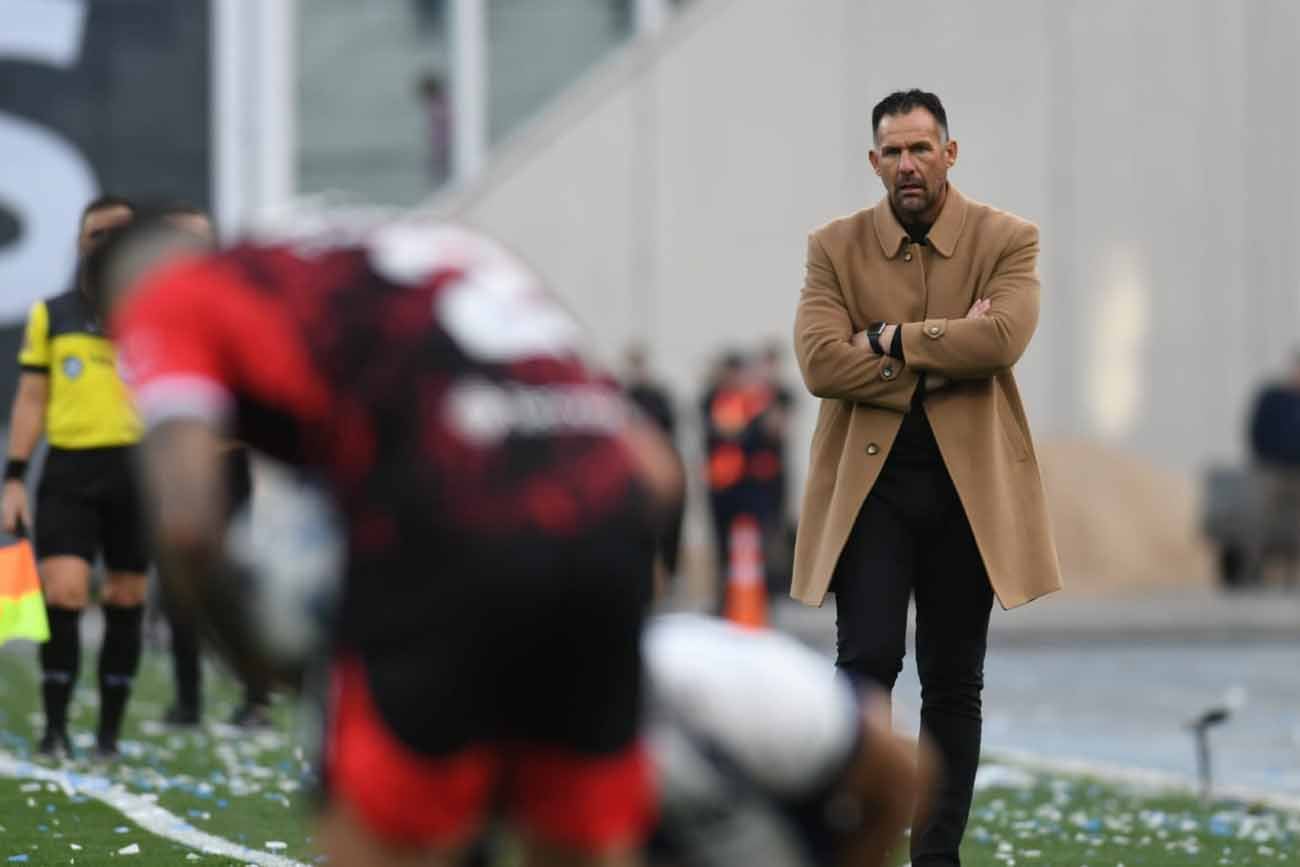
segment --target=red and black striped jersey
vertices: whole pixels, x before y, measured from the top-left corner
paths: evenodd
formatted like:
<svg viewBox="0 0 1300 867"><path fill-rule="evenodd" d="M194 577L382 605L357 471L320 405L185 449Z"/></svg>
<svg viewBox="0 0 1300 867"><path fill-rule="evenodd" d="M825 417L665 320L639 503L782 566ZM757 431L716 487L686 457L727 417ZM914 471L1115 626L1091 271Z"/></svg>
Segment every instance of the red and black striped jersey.
<svg viewBox="0 0 1300 867"><path fill-rule="evenodd" d="M322 470L349 522L353 557L389 550L480 544L501 538L571 536L604 520L636 498L633 466L619 438L631 411L617 387L586 364L579 355L580 328L527 267L489 239L456 227L407 221L332 235L242 244L219 254L170 265L147 277L116 317L114 328L138 407L148 426L181 416L206 418L251 445L281 459Z"/></svg>

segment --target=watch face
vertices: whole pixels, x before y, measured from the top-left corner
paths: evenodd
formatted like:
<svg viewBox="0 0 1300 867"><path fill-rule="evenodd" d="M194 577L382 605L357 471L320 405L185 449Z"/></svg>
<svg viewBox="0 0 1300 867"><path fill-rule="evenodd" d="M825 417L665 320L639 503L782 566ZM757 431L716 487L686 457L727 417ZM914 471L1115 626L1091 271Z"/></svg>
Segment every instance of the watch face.
<svg viewBox="0 0 1300 867"><path fill-rule="evenodd" d="M883 333L886 323L882 321L878 321L869 323L867 331L869 335L879 336Z"/></svg>

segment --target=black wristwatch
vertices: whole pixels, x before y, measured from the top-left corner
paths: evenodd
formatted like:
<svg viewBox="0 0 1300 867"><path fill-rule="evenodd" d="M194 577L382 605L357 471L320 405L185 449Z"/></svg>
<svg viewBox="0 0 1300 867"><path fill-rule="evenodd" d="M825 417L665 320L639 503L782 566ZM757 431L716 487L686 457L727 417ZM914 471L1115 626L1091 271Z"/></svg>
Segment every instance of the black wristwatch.
<svg viewBox="0 0 1300 867"><path fill-rule="evenodd" d="M882 356L887 354L880 343L880 339L888 323L881 321L869 322L866 332L869 343L874 352Z"/></svg>

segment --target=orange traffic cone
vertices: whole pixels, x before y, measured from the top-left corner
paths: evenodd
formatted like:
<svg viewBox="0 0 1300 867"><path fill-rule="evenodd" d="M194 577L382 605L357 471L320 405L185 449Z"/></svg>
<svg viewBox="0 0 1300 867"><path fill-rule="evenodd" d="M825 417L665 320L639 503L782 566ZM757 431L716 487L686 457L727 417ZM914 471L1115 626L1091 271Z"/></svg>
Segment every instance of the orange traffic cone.
<svg viewBox="0 0 1300 867"><path fill-rule="evenodd" d="M753 517L742 515L733 520L730 531L730 547L729 570L726 600L724 612L726 619L744 628L757 629L767 627L767 606L761 536L758 523Z"/></svg>

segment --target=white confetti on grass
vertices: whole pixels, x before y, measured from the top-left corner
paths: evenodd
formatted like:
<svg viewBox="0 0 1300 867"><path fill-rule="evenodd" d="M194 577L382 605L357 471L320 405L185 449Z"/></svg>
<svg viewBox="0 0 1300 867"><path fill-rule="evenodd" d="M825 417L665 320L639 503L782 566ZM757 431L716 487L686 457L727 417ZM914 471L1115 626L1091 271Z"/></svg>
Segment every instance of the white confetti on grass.
<svg viewBox="0 0 1300 867"><path fill-rule="evenodd" d="M18 759L0 750L0 777L12 779L55 783L66 793L91 797L116 810L144 830L207 854L218 855L261 867L309 867L284 856L252 849L186 825L183 820L147 799L129 792L122 785L102 776L51 769Z"/></svg>
<svg viewBox="0 0 1300 867"><path fill-rule="evenodd" d="M117 850L119 855L132 855L139 854L141 850L138 844L131 844Z"/></svg>
<svg viewBox="0 0 1300 867"><path fill-rule="evenodd" d="M985 763L990 765L1007 764L1028 771L1088 778L1102 782L1157 793L1165 792L1195 796L1198 792L1196 781L1183 776L1156 770L1074 758L1050 757L1027 752L1002 749L986 751ZM1300 794L1238 786L1220 786L1215 789L1216 797L1237 800L1291 813L1300 812Z"/></svg>

